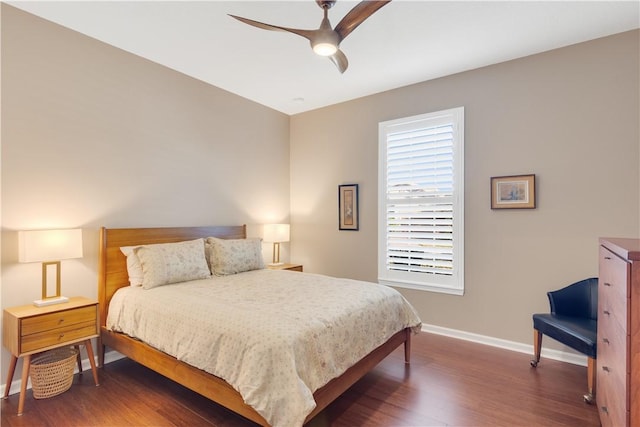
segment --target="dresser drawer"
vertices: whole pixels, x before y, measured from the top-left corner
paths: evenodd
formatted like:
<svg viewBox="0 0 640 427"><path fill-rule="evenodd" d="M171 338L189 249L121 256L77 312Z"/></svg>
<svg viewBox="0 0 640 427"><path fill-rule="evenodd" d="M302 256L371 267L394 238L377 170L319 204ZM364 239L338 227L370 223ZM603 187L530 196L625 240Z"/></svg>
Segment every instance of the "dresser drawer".
<svg viewBox="0 0 640 427"><path fill-rule="evenodd" d="M617 396L625 396L626 383L629 367L627 350L629 343L629 337L616 322L604 320L598 322L597 363L598 373L602 373L602 378L610 378L607 382L615 383L619 388L622 393Z"/></svg>
<svg viewBox="0 0 640 427"><path fill-rule="evenodd" d="M97 328L95 319L85 322L61 327L54 329L24 336L21 339L21 352L25 353L42 349L52 346L58 346L68 342L72 342L97 335Z"/></svg>
<svg viewBox="0 0 640 427"><path fill-rule="evenodd" d="M597 405L602 427L620 427L629 425L628 422L630 413L623 405L623 400L618 398L619 394L619 390L611 387L611 384L606 381L602 381L599 372L597 382L598 386L597 393Z"/></svg>
<svg viewBox="0 0 640 427"><path fill-rule="evenodd" d="M629 299L625 296L620 294L615 290L599 282L598 301L598 318L599 326L601 321L609 321L614 322L620 326L625 334L628 333L629 327L629 315L628 317Z"/></svg>
<svg viewBox="0 0 640 427"><path fill-rule="evenodd" d="M58 328L62 328L92 321L96 322L97 310L96 306L87 306L43 315L25 318L21 322L21 336L25 336L53 330Z"/></svg>
<svg viewBox="0 0 640 427"><path fill-rule="evenodd" d="M629 298L629 269L630 265L624 260L608 250L604 247L600 246L600 250L599 281L603 288L610 290L615 294L617 294L622 298Z"/></svg>

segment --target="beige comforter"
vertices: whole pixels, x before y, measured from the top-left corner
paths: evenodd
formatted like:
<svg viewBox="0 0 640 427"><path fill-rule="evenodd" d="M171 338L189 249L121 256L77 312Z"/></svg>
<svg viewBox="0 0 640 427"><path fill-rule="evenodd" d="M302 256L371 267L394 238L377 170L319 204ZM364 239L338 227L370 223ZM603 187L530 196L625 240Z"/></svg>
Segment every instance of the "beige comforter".
<svg viewBox="0 0 640 427"><path fill-rule="evenodd" d="M404 327L420 328L420 320L411 305L394 289L377 284L290 271L257 270L229 276L187 282L144 290L139 287L124 287L114 295L109 308L107 327L139 339L187 363L224 379L238 391L247 403L275 427L301 426L307 415L316 407L312 393L337 376Z"/></svg>

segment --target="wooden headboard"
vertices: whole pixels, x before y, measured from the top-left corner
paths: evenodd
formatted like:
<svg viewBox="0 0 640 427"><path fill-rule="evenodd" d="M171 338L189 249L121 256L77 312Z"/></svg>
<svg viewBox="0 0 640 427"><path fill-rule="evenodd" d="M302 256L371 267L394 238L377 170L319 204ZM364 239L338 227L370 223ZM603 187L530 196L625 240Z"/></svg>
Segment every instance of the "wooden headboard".
<svg viewBox="0 0 640 427"><path fill-rule="evenodd" d="M168 243L210 237L216 237L226 239L246 239L246 225L234 226L187 227L171 228L131 228L113 229L101 228L100 237L98 295L100 315L100 325L105 326L108 307L113 294L120 288L129 285L126 264L126 258L119 249L123 246L135 246L147 244Z"/></svg>

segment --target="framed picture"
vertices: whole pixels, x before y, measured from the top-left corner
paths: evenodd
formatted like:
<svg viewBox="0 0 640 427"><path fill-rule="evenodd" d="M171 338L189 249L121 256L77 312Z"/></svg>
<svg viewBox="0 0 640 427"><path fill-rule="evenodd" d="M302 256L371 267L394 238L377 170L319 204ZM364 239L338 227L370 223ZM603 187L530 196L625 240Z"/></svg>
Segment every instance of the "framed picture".
<svg viewBox="0 0 640 427"><path fill-rule="evenodd" d="M339 185L339 230L352 230L356 231L359 230L359 220L358 197L358 184L349 184L347 185Z"/></svg>
<svg viewBox="0 0 640 427"><path fill-rule="evenodd" d="M532 209L536 208L536 200L535 177L534 173L527 175L519 175L509 176L491 177L491 209Z"/></svg>

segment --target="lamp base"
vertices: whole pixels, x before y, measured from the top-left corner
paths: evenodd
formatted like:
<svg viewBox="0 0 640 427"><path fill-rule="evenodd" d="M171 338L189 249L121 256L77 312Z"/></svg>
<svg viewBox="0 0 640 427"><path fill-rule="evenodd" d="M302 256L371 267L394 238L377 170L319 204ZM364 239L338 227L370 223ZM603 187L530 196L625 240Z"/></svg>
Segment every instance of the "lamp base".
<svg viewBox="0 0 640 427"><path fill-rule="evenodd" d="M33 304L38 307L42 307L45 306L58 304L68 302L70 298L63 296L59 296L57 297L47 298L33 301Z"/></svg>

